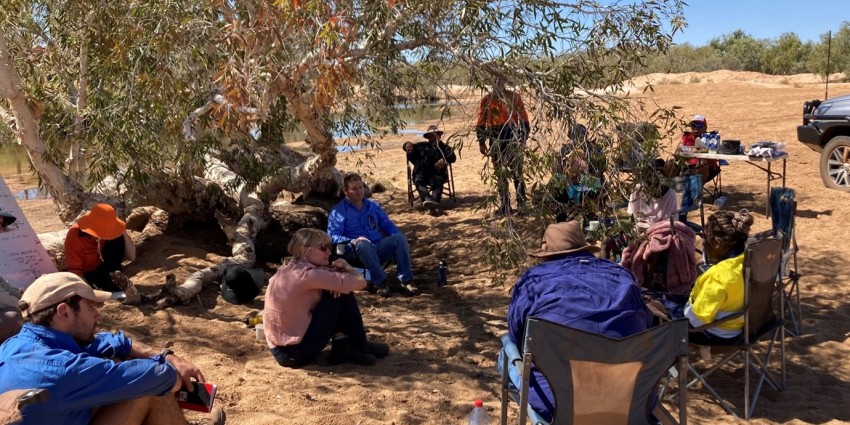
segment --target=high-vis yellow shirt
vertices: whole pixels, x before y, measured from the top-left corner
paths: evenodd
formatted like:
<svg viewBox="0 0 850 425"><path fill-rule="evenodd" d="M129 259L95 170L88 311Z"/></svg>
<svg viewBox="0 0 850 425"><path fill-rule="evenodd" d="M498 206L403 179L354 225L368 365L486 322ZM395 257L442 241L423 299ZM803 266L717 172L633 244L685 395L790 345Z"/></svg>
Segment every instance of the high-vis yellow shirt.
<svg viewBox="0 0 850 425"><path fill-rule="evenodd" d="M685 315L695 328L743 310L744 304L743 254L740 255L720 262L710 268L698 278L691 292L688 304L685 309ZM707 330L708 332L723 338L731 338L740 335L744 324L744 316L737 318Z"/></svg>

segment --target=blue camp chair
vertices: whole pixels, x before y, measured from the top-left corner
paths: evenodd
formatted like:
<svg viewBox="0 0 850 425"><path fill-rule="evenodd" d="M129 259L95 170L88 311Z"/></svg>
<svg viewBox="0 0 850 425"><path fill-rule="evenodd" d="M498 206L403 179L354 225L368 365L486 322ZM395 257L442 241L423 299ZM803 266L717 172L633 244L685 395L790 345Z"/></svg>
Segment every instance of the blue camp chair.
<svg viewBox="0 0 850 425"><path fill-rule="evenodd" d="M797 261L797 254L799 250L796 239L795 226L795 217L797 204L794 189L781 187L772 189L769 197L773 233L775 237L783 241L782 254L782 270L783 292L789 329L794 335L799 335L802 331L802 322L799 280L802 275L798 272Z"/></svg>

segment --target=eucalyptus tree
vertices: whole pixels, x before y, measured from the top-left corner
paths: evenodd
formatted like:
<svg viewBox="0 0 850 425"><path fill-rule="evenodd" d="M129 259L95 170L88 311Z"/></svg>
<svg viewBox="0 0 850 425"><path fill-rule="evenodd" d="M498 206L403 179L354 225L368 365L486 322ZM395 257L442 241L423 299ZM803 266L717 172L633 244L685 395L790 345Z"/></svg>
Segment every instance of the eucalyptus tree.
<svg viewBox="0 0 850 425"><path fill-rule="evenodd" d="M551 164L553 149L566 139L568 125L581 120L611 153L617 149L616 138L607 137L619 122L649 117L661 121L672 117L670 111L657 111L617 92L648 54L667 51L674 33L684 25L681 0L615 2L534 0L498 1L468 0L384 0L380 1L274 0L3 0L0 11L0 117L26 149L35 168L68 221L96 199L133 207L153 205L172 214L211 218L217 212L238 221L233 256L245 264L253 261L250 242L264 226L268 203L282 190L305 193L333 190L339 183L335 130L343 129L360 143L378 144L378 135L404 128L397 100L400 94L437 93L446 113L465 106L449 87L461 75L468 87L483 88L496 76L505 77L526 99L534 118L528 160L543 165ZM286 145L282 135L295 128L302 129L310 152L297 152ZM546 178L546 166L539 166L528 178L538 183ZM492 182L492 170L483 170L485 181Z"/></svg>

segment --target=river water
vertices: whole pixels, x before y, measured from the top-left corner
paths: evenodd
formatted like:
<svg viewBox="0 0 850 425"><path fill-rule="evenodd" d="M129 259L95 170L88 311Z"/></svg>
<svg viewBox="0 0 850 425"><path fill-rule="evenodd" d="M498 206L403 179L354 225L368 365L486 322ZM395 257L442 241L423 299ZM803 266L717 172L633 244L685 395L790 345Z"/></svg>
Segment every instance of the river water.
<svg viewBox="0 0 850 425"><path fill-rule="evenodd" d="M8 184L13 183L28 188L17 192L14 195L19 199L45 199L50 197L44 190L37 190L38 178L31 170L29 160L22 146L15 144L0 144L0 175ZM399 134L416 135L422 135L429 124L437 122L440 118L440 109L438 104L412 104L408 105L398 105L401 117L406 123L407 128L399 130ZM339 140L338 152L349 152L362 149L353 143L348 146L342 142L348 135L335 132L334 137ZM290 133L292 141L298 141L299 133Z"/></svg>

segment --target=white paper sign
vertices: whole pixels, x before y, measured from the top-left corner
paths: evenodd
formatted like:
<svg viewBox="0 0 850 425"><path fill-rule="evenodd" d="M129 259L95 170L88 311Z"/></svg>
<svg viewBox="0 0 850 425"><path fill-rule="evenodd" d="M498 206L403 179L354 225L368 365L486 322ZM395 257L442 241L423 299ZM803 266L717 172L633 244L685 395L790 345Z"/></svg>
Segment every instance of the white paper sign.
<svg viewBox="0 0 850 425"><path fill-rule="evenodd" d="M0 232L0 275L14 287L23 289L27 287L37 278L43 274L57 272L56 267L26 218L23 214L16 200L4 180L0 176L0 210L13 215L17 220Z"/></svg>

